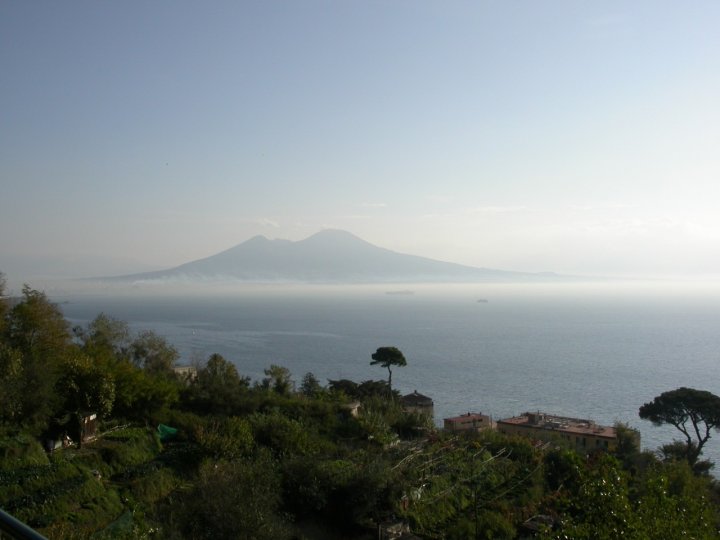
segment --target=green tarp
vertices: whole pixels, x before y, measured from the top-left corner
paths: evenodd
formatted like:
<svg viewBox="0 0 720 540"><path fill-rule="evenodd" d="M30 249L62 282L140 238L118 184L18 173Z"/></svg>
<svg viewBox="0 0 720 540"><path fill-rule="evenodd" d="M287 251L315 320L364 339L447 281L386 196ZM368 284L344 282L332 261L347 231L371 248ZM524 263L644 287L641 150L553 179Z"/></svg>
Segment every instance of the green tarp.
<svg viewBox="0 0 720 540"><path fill-rule="evenodd" d="M177 435L178 429L163 424L159 424L157 428L160 440L164 442L173 438Z"/></svg>

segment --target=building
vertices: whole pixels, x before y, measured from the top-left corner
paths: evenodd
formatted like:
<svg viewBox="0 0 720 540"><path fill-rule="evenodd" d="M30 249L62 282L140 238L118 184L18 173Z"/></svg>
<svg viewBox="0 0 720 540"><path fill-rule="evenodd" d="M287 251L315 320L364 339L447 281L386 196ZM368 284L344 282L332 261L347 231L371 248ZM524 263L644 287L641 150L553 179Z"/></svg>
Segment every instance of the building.
<svg viewBox="0 0 720 540"><path fill-rule="evenodd" d="M474 431L478 432L493 427L492 417L478 413L469 413L455 417L445 418L443 426L445 430L454 432L461 431Z"/></svg>
<svg viewBox="0 0 720 540"><path fill-rule="evenodd" d="M354 401L349 403L341 405L342 410L346 412L350 416L354 418L359 418L360 414L361 403L358 401Z"/></svg>
<svg viewBox="0 0 720 540"><path fill-rule="evenodd" d="M91 442L97 438L98 428L98 418L96 413L91 413L83 413L79 415L80 433L80 439L81 443Z"/></svg>
<svg viewBox="0 0 720 540"><path fill-rule="evenodd" d="M434 415L434 405L433 401L430 397L420 394L416 389L413 393L403 396L401 400L403 408L406 412L414 412L426 414L432 418Z"/></svg>
<svg viewBox="0 0 720 540"><path fill-rule="evenodd" d="M178 378L188 383L196 380L198 375L196 366L174 366L172 369Z"/></svg>
<svg viewBox="0 0 720 540"><path fill-rule="evenodd" d="M574 446L578 451L611 450L617 446L617 433L615 427L601 426L590 420L555 416L541 412L531 413L527 412L520 416L496 421L498 431L510 435L518 435L546 441L557 440L565 441Z"/></svg>

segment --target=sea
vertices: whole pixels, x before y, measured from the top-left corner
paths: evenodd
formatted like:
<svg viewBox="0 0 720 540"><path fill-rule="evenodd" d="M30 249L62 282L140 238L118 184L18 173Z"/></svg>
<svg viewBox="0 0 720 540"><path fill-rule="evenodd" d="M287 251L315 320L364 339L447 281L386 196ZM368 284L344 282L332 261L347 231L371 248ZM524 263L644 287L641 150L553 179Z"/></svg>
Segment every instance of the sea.
<svg viewBox="0 0 720 540"><path fill-rule="evenodd" d="M338 379L362 380L387 378L387 369L370 365L371 355L380 346L397 346L407 359L407 367L393 369L393 387L404 393L417 391L434 399L436 424L442 425L442 418L478 411L501 420L530 410L593 420L601 424L626 423L641 432L643 448L652 450L681 436L672 426L657 427L637 416L639 407L663 392L683 386L720 393L720 284L689 281L605 281L596 283L438 285L371 285L345 286L251 285L232 287L211 286L195 288L135 287L126 291L112 290L51 295L72 324L85 325L100 313L128 322L132 331L152 330L167 339L180 353L182 364L200 361L217 352L235 364L240 373L259 381L271 363L289 368L298 384L305 373L312 372L321 382ZM720 461L720 435L715 433L706 447L705 458Z"/></svg>

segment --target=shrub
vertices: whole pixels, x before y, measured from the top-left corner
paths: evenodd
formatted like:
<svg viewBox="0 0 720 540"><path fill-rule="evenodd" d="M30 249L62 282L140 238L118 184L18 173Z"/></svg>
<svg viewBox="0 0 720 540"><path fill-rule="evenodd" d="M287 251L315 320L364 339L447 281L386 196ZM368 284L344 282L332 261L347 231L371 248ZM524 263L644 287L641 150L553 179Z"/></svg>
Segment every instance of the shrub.
<svg viewBox="0 0 720 540"><path fill-rule="evenodd" d="M11 471L22 467L42 465L48 465L49 461L46 453L37 439L27 434L20 434L12 436L7 436L0 438L0 471Z"/></svg>
<svg viewBox="0 0 720 540"><path fill-rule="evenodd" d="M205 454L215 459L233 460L250 454L254 446L254 440L249 421L236 417L226 419L205 421L194 428L194 437Z"/></svg>

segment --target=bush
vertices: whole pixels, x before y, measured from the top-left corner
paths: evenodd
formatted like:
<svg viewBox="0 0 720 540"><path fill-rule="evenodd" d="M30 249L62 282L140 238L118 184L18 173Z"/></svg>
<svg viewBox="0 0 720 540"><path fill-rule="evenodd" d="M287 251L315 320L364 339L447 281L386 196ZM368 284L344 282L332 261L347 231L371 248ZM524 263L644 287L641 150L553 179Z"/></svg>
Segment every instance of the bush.
<svg viewBox="0 0 720 540"><path fill-rule="evenodd" d="M267 414L255 414L250 417L250 423L252 427L254 437L257 443L267 447L277 456L306 455L317 449L313 439L309 436L307 428L298 421L290 419L277 412Z"/></svg>
<svg viewBox="0 0 720 540"><path fill-rule="evenodd" d="M206 455L215 459L233 460L245 456L249 456L254 446L254 441L251 426L247 420L236 417L226 419L206 421L196 426L194 432L194 437Z"/></svg>
<svg viewBox="0 0 720 540"><path fill-rule="evenodd" d="M280 480L275 463L266 455L261 453L259 459L208 463L201 467L195 490L189 493L175 513L164 521L176 522L184 537L200 539L231 538L253 540L277 540L289 537L289 529L284 517L278 513L280 498Z"/></svg>
<svg viewBox="0 0 720 540"><path fill-rule="evenodd" d="M0 439L0 471L10 471L29 466L48 465L49 461L46 453L37 439L27 434L19 434L12 436L6 436Z"/></svg>
<svg viewBox="0 0 720 540"><path fill-rule="evenodd" d="M94 444L94 448L99 452L102 459L109 467L113 474L121 472L125 469L154 459L162 449L157 434L145 428L129 428L108 435L101 440Z"/></svg>
<svg viewBox="0 0 720 540"><path fill-rule="evenodd" d="M149 470L132 481L127 486L134 499L139 502L145 504L150 505L164 498L180 485L180 481L171 469L161 467Z"/></svg>

